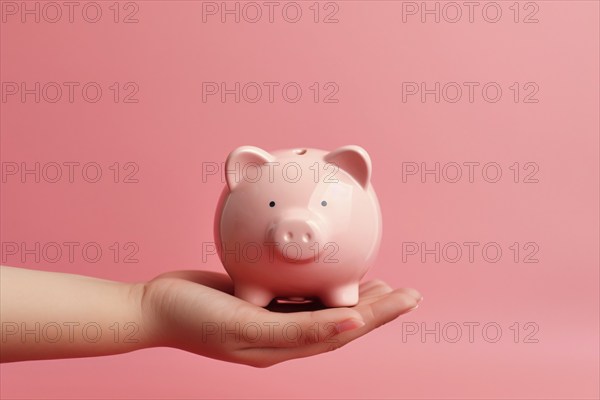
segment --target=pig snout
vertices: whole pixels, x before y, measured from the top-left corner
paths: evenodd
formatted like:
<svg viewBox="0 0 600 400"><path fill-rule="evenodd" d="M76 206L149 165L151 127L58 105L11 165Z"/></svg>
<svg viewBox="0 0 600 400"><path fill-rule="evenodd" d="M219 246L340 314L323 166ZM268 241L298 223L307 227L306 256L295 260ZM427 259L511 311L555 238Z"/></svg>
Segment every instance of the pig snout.
<svg viewBox="0 0 600 400"><path fill-rule="evenodd" d="M313 259L318 256L322 237L319 227L315 222L306 219L296 218L287 218L277 221L271 228L268 235L270 240L274 245L276 252L288 261L303 261Z"/></svg>

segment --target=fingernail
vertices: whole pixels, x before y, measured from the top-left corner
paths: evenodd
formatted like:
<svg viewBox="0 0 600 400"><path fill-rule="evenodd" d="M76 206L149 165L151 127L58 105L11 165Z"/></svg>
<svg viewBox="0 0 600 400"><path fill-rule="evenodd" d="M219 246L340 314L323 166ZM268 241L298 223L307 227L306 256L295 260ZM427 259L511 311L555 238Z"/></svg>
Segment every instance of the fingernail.
<svg viewBox="0 0 600 400"><path fill-rule="evenodd" d="M352 319L348 319L336 324L336 330L338 334L343 332L352 330L357 329L364 326L365 322L357 319L351 318Z"/></svg>
<svg viewBox="0 0 600 400"><path fill-rule="evenodd" d="M418 302L422 301L423 297L421 293L415 289L410 288L405 291Z"/></svg>

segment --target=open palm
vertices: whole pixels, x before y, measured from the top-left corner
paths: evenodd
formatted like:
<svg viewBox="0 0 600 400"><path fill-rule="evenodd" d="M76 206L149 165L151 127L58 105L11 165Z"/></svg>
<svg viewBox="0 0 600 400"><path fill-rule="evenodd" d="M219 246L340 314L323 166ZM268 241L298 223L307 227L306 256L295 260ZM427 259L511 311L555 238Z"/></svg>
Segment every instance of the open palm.
<svg viewBox="0 0 600 400"><path fill-rule="evenodd" d="M142 308L145 321L156 341L156 345L174 347L212 358L260 367L265 367L288 360L315 355L336 349L415 308L422 297L415 289L401 289L393 290L384 282L377 280L361 283L359 303L353 307L321 309L316 304L284 305L273 303L269 308L261 308L233 296L233 284L228 275L207 271L177 271L164 274L147 283L142 301Z"/></svg>

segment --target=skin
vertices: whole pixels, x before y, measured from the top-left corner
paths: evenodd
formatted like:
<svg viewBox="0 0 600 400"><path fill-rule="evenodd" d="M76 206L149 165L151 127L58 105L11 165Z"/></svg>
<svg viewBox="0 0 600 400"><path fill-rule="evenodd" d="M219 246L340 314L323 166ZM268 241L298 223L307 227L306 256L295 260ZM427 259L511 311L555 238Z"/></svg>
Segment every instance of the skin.
<svg viewBox="0 0 600 400"><path fill-rule="evenodd" d="M407 312L415 309L422 297L416 290L407 288L392 290L385 282L374 280L360 284L360 303L353 307L322 309L317 305L274 305L268 309L255 306L233 296L233 285L228 275L206 271L180 271L163 274L146 283L123 283L70 274L39 271L2 266L0 270L0 318L2 325L0 362L96 356L124 353L145 348L164 346L176 348L216 359L259 367L266 367L288 360L311 356L337 349Z"/></svg>

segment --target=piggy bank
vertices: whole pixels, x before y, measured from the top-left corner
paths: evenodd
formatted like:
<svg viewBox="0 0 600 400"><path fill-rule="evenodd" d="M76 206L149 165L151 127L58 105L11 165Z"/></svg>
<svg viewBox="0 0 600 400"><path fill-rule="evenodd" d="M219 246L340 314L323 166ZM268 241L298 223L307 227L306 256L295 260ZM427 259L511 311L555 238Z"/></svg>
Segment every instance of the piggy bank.
<svg viewBox="0 0 600 400"><path fill-rule="evenodd" d="M264 308L274 299L286 299L290 301L306 301L317 298L327 307L352 306L358 304L360 280L371 266L379 250L382 228L381 214L377 196L370 182L372 168L369 154L360 146L345 146L330 152L317 149L291 149L268 152L257 147L243 146L230 153L224 165L226 185L219 200L215 218L215 243L220 259L234 283L235 296Z"/></svg>

